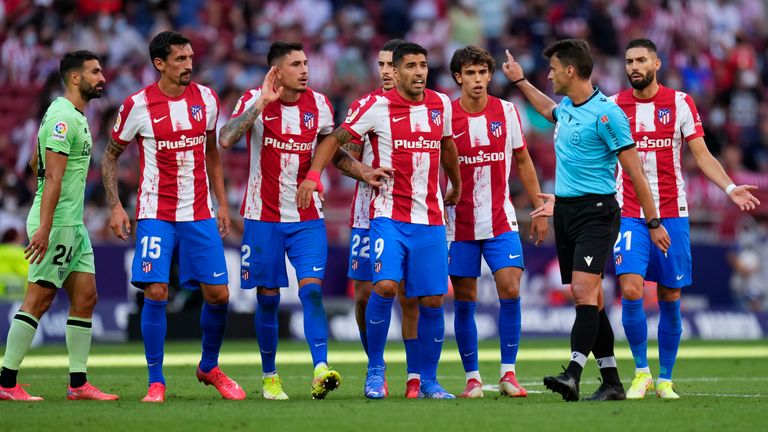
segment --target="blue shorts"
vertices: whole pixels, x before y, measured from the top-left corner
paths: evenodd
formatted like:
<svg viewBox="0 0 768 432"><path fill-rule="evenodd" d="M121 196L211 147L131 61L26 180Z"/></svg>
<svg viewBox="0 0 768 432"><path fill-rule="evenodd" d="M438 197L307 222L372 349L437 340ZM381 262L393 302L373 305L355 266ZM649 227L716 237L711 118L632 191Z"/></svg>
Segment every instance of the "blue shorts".
<svg viewBox="0 0 768 432"><path fill-rule="evenodd" d="M369 229L359 228L352 228L350 235L349 260L347 277L352 280L365 281L372 281L372 266L370 260L370 246Z"/></svg>
<svg viewBox="0 0 768 432"><path fill-rule="evenodd" d="M482 255L493 273L502 268L509 267L518 267L524 270L524 264L521 244L518 232L509 231L495 237L483 240L463 241L455 241L450 245L448 271L450 276L461 277L479 277L481 273L481 264L480 259Z"/></svg>
<svg viewBox="0 0 768 432"><path fill-rule="evenodd" d="M276 288L289 286L285 260L286 253L296 272L298 280L309 278L323 279L327 258L327 241L325 224L323 218L309 221L284 223L278 222L267 222L245 219L241 251L241 288L250 289L257 287Z"/></svg>
<svg viewBox="0 0 768 432"><path fill-rule="evenodd" d="M137 222L137 236L133 261L131 284L143 289L149 283L169 283L169 275L173 258L178 260L179 282L184 288L198 288L200 283L215 285L225 285L229 282L222 240L219 234L215 218L205 220L182 222L173 222L154 219L142 219Z"/></svg>
<svg viewBox="0 0 768 432"><path fill-rule="evenodd" d="M645 219L622 217L619 235L614 246L614 259L617 275L632 273L643 276L646 280L653 281L670 288L682 288L692 284L692 263L690 241L689 223L688 218L669 218L661 220L671 239L671 245L666 255L657 248L650 240L649 230L646 225Z"/></svg>
<svg viewBox="0 0 768 432"><path fill-rule="evenodd" d="M391 280L398 283L405 278L405 297L416 297L447 294L448 279L447 274L447 246L445 226L413 224L380 217L372 220L370 230L372 280L374 284L382 280Z"/></svg>

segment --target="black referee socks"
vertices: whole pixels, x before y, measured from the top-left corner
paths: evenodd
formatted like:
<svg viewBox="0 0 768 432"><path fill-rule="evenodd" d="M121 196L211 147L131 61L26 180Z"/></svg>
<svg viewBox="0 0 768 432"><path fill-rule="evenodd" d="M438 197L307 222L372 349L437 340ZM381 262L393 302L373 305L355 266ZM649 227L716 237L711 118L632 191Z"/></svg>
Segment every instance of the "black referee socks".
<svg viewBox="0 0 768 432"><path fill-rule="evenodd" d="M616 385L620 383L620 379L618 374L616 361L614 355L614 334L605 309L599 311L599 330L592 351L600 369L600 372L604 383Z"/></svg>
<svg viewBox="0 0 768 432"><path fill-rule="evenodd" d="M577 380L580 380L582 370L586 363L587 357L595 343L598 335L600 319L597 306L587 305L576 306L576 318L571 333L571 360L566 370L566 372Z"/></svg>

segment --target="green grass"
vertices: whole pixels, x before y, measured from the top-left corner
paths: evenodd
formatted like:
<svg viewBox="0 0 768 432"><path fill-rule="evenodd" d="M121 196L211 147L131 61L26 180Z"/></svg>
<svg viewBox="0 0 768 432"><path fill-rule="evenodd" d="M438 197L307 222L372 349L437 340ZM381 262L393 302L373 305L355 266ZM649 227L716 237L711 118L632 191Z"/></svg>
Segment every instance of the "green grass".
<svg viewBox="0 0 768 432"><path fill-rule="evenodd" d="M721 354L711 358L682 354L675 369L675 383L682 400L663 401L651 396L641 401L598 403L565 403L556 395L545 391L541 382L542 376L558 372L569 351L565 340L524 341L518 366L518 379L531 392L526 399L503 398L488 389L483 400L409 401L403 398L405 365L393 355L388 367L390 398L383 401L368 401L362 395L366 365L354 355L361 352L357 344L330 343L330 359L345 358L334 365L343 376L342 386L324 401L312 401L309 392L311 374L306 345L296 342L281 342L278 366L290 401L274 402L261 400L260 365L235 360L239 354L255 354L257 350L255 342L226 342L223 352L232 363L222 362L222 368L246 389L249 399L239 402L224 401L213 388L198 383L194 375L194 362L199 353L198 343L168 343L167 354L176 355L178 366L167 366L168 401L160 405L139 403L146 390L146 369L142 367L91 366L88 378L104 390L121 394L119 402L68 402L64 397L67 381L66 360L54 368L35 361L67 354L64 346L48 346L31 350L28 358L30 367L21 367L20 382L30 383L29 391L46 399L40 403L0 403L0 431L43 430L61 431L76 430L140 431L144 430L217 430L365 431L392 430L436 431L488 429L593 431L648 428L673 431L728 430L767 430L768 419L764 411L768 405L768 359L766 342L738 343L684 341L683 347ZM462 365L454 359L455 343L448 342L439 371L441 383L450 391L459 393L464 385ZM143 355L141 344L95 345L92 355L107 362L106 355L121 357ZM596 365L591 361L582 378L582 398L598 387ZM498 361L483 361L480 368L486 384L495 384L498 378ZM619 343L619 367L626 387L631 379L632 365L626 358L625 344ZM544 350L562 349L562 360L548 360ZM390 342L388 353L402 352L400 343ZM481 349L494 351L495 343L483 343ZM658 362L651 359L652 370L656 372ZM723 356L732 351L733 357Z"/></svg>

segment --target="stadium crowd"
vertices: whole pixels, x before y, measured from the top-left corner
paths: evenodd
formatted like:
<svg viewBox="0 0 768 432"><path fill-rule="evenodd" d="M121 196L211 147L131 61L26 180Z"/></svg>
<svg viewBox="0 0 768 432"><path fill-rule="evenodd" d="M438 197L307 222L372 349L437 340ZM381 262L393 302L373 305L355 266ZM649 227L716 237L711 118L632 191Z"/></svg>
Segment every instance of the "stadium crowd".
<svg viewBox="0 0 768 432"><path fill-rule="evenodd" d="M768 191L768 103L765 98L768 79L768 31L763 24L768 10L763 0L546 1L542 0L380 0L224 0L208 2L200 0L80 0L75 2L50 0L3 0L0 9L0 234L11 228L23 232L25 216L34 196L35 180L26 165L34 148L39 120L51 100L62 91L56 69L63 52L86 48L102 56L107 82L105 96L87 107L95 145L86 196L85 222L95 243L113 241L108 225L109 212L98 168L120 101L157 78L145 52L148 40L161 30L176 29L190 36L195 53L194 80L215 89L221 100L220 126L225 123L243 90L260 84L266 71L266 50L274 40L299 40L305 43L310 66L310 87L330 96L338 125L353 100L377 86L376 48L394 36L419 43L430 51L429 87L456 97L459 92L448 71L448 62L455 49L472 43L486 48L500 61L506 48L515 53L530 79L540 88L551 89L546 81L547 63L540 51L554 40L571 37L590 40L596 67L593 79L607 95L628 87L623 65L624 43L639 36L655 40L663 63L659 78L665 85L688 92L695 100L703 120L707 144L736 182L754 184ZM701 174L690 154L683 154L689 200L696 203L691 214L692 236L695 242L729 242L737 237L741 225L751 226L750 216L738 216L724 194ZM528 144L545 192L553 189L555 160L551 145L552 127L500 75L490 92L519 105ZM325 208L330 243L344 245L348 241L348 210L354 182L330 169L324 182L330 186ZM223 153L229 202L233 216L238 213L248 170L243 141L232 151ZM130 146L121 162L120 194L123 202L134 206L139 170L136 146ZM511 189L524 226L530 203L518 179L514 177ZM234 234L226 241L239 245L242 222L236 215Z"/></svg>

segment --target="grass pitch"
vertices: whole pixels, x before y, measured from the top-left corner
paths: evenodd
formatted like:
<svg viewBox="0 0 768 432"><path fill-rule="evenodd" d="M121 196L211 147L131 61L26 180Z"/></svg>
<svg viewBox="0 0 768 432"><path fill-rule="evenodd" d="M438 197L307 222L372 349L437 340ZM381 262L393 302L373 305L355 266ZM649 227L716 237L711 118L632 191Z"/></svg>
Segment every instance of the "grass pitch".
<svg viewBox="0 0 768 432"><path fill-rule="evenodd" d="M364 354L357 343L330 343L329 360L342 375L342 386L324 401L313 401L309 393L312 371L308 350L302 342L280 342L277 363L289 401L266 401L261 398L261 373L257 346L255 342L225 342L221 360L222 369L246 388L248 399L236 402L222 400L215 389L198 383L194 374L200 351L197 343L168 343L165 366L168 400L162 405L139 403L146 391L146 371L141 344L95 345L89 365L89 380L104 390L121 394L118 402L66 402L67 369L66 349L63 345L33 349L22 366L18 381L30 384L28 391L47 400L37 403L0 403L0 431L46 430L63 431L107 430L111 432L146 430L220 431L241 430L278 431L352 431L407 430L423 431L518 430L628 430L644 428L681 431L722 430L768 430L768 342L733 343L684 341L675 370L675 384L681 400L663 401L650 394L642 401L566 403L542 387L542 376L558 373L569 353L567 340L523 340L517 366L518 378L530 395L522 400L500 397L494 387L498 380L499 357L497 345L490 341L480 345L481 372L487 389L483 399L446 401L404 400L405 364L401 342L389 342L387 352L390 399L370 402L362 394L365 372ZM463 372L454 341L445 344L438 379L447 390L460 394L464 384ZM632 379L633 367L626 343L618 343L619 369L626 388ZM584 372L581 387L582 398L587 396L599 386L597 367L592 359ZM649 347L651 370L657 374L656 346Z"/></svg>

